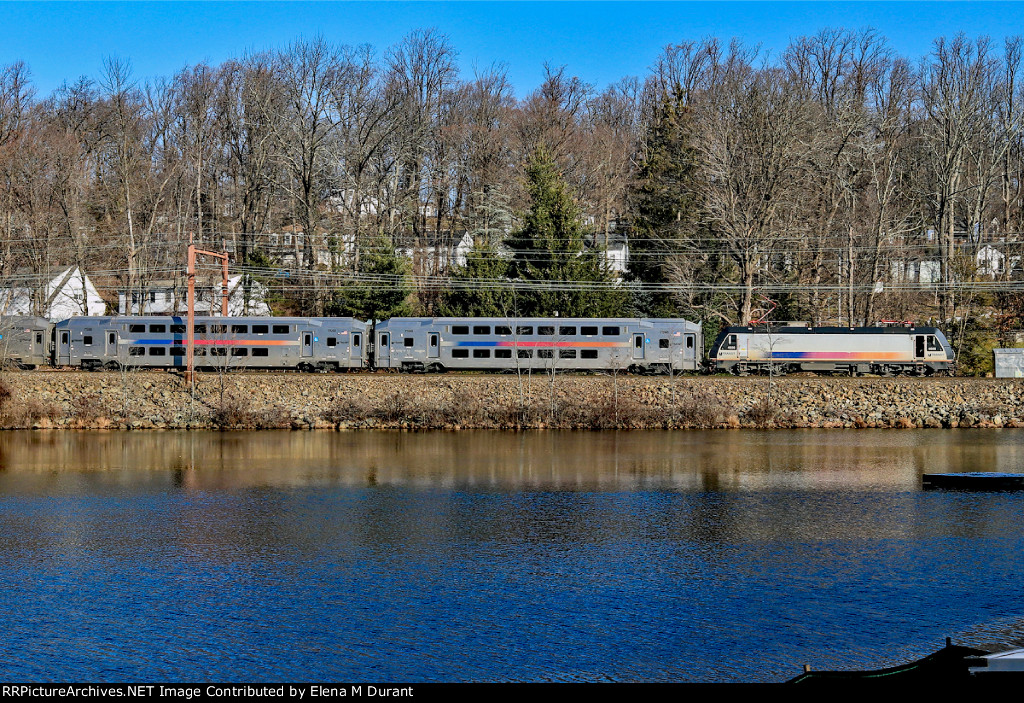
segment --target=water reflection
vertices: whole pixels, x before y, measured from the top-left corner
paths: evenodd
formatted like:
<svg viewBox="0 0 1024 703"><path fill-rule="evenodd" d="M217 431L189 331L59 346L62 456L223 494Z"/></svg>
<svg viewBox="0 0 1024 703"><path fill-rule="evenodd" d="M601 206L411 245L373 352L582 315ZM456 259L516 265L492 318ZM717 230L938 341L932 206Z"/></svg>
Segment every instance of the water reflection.
<svg viewBox="0 0 1024 703"><path fill-rule="evenodd" d="M259 486L292 487L327 485L479 489L734 491L741 490L806 489L916 490L924 472L968 470L1019 471L1024 464L1024 441L1014 431L869 431L847 432L802 430L762 432L473 432L451 433L356 432L343 433L273 432L224 433L196 432L139 433L7 432L0 435L0 492L98 490L118 486L220 490Z"/></svg>
<svg viewBox="0 0 1024 703"><path fill-rule="evenodd" d="M981 646L1014 639L1024 621L1024 529L1019 518L1024 495L921 492L922 471L985 469L1020 470L1022 441L1015 431L859 432L777 432L473 433L6 433L0 436L0 620L6 629L0 648L11 679L166 680L287 680L772 681L794 676L805 661L819 668L874 667L938 649L946 635Z"/></svg>

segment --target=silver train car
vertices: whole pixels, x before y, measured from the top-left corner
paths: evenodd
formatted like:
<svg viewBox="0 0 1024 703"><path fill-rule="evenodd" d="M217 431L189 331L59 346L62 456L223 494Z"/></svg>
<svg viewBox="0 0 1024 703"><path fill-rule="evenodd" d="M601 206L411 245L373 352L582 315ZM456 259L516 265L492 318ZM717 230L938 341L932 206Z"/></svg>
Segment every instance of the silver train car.
<svg viewBox="0 0 1024 703"><path fill-rule="evenodd" d="M294 369L306 371L359 369L368 366L366 323L350 318L238 317L203 317L195 317L194 361L196 369L217 370L248 369ZM151 368L185 368L188 338L186 318L162 316L121 316L117 317L76 317L56 323L54 330L54 365L80 367L84 369Z"/></svg>
<svg viewBox="0 0 1024 703"><path fill-rule="evenodd" d="M679 319L556 318L393 318L377 324L375 331L375 359L377 368L430 372L468 369L489 371L529 370L626 370L642 373L668 373L672 371L698 371L703 359L702 325Z"/></svg>
<svg viewBox="0 0 1024 703"><path fill-rule="evenodd" d="M25 369L33 369L37 367L51 365L51 346L54 324L45 318L22 316L0 316L0 365Z"/></svg>
<svg viewBox="0 0 1024 703"><path fill-rule="evenodd" d="M873 374L888 376L908 374L913 375L953 374L955 370L954 352L941 331L933 327L914 327L904 326L855 328L845 327L814 327L790 323L777 326L728 327L719 334L709 352L709 364L713 370L724 371L739 375L770 372L779 375L800 371L854 375Z"/></svg>

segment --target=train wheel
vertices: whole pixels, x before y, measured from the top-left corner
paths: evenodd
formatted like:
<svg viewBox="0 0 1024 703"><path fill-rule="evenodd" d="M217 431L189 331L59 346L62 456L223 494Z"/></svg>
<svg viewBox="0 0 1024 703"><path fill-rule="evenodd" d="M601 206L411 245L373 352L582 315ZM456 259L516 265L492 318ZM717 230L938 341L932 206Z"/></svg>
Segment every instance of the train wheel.
<svg viewBox="0 0 1024 703"><path fill-rule="evenodd" d="M110 361L105 364L103 368L109 371L117 371L121 368L119 362L115 361Z"/></svg>
<svg viewBox="0 0 1024 703"><path fill-rule="evenodd" d="M298 371L305 373L309 373L314 372L315 368L312 364L308 363L301 363L296 367Z"/></svg>

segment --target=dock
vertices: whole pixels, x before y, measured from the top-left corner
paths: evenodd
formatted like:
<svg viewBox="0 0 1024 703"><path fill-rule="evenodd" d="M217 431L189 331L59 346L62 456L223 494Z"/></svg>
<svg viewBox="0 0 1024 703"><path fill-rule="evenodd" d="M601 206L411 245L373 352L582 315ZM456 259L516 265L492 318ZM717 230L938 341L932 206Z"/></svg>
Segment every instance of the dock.
<svg viewBox="0 0 1024 703"><path fill-rule="evenodd" d="M971 491L995 491L1024 490L1024 473L984 472L959 472L961 473L927 474L922 475L922 488L927 489L937 489Z"/></svg>

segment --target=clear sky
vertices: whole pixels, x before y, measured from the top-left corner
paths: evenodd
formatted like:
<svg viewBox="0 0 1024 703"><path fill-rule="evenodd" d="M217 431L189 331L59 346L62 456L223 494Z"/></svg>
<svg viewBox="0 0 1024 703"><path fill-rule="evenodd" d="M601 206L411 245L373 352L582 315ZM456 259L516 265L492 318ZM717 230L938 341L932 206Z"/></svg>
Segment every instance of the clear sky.
<svg viewBox="0 0 1024 703"><path fill-rule="evenodd" d="M131 61L136 78L172 75L178 68L203 61L216 64L249 51L283 47L296 38L320 35L337 44L372 44L380 54L414 28L433 28L447 35L457 52L465 78L472 76L473 68L504 62L517 93L523 97L539 85L545 62L560 66L600 89L626 76L643 76L665 45L714 35L724 40L736 37L778 53L793 38L827 28L876 28L902 56L917 59L927 54L934 38L963 32L972 37L987 35L1000 42L1006 35L1024 33L1024 2L574 2L9 2L0 1L0 65L23 59L28 65L40 97L81 75L98 78L104 57L113 56Z"/></svg>

